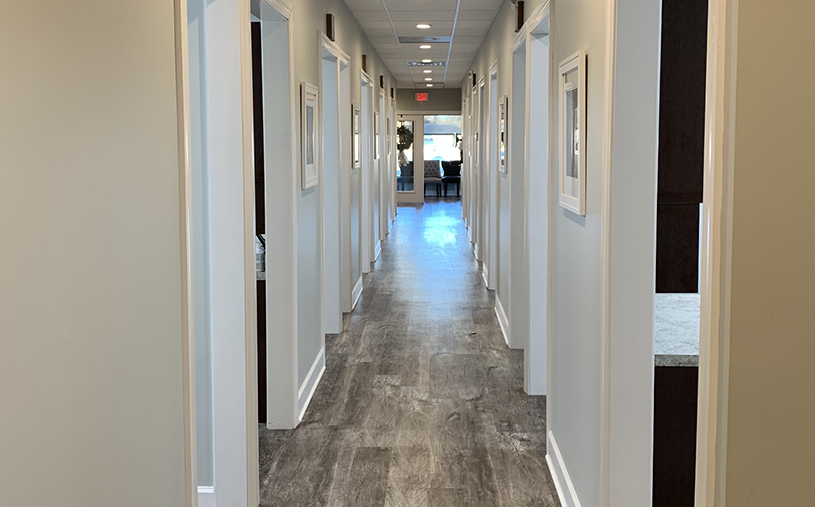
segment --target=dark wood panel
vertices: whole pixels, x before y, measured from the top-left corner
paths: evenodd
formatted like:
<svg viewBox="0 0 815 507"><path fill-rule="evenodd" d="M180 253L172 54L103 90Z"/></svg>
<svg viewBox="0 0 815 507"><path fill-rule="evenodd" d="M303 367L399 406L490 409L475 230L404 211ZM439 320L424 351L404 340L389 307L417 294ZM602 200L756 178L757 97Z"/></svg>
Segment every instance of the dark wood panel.
<svg viewBox="0 0 815 507"><path fill-rule="evenodd" d="M255 183L256 233L261 234L265 233L265 178L263 114L263 104L261 34L261 22L252 22L252 50L253 96L254 157Z"/></svg>
<svg viewBox="0 0 815 507"><path fill-rule="evenodd" d="M698 374L698 367L661 367L655 367L654 392L654 446L653 507L694 507L695 484Z"/></svg>
<svg viewBox="0 0 815 507"><path fill-rule="evenodd" d="M259 423L264 424L267 422L267 389L266 342L267 329L266 308L266 281L262 280L257 280L257 325L258 329L257 340L257 359L258 381L258 397Z"/></svg>
<svg viewBox="0 0 815 507"><path fill-rule="evenodd" d="M656 293L698 293L699 233L699 204L672 203L670 204L657 204L657 244L656 267Z"/></svg>
<svg viewBox="0 0 815 507"><path fill-rule="evenodd" d="M708 0L663 0L660 98L658 202L702 202L703 181L704 126Z"/></svg>

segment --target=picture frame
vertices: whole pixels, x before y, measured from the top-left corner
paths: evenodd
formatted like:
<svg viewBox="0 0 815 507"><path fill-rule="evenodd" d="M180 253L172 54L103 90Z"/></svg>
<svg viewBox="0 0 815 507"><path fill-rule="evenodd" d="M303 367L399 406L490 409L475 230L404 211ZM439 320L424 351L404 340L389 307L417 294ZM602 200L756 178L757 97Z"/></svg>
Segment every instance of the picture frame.
<svg viewBox="0 0 815 507"><path fill-rule="evenodd" d="M317 185L319 181L319 175L320 149L321 145L319 137L318 90L316 86L303 81L301 85L301 188L305 190Z"/></svg>
<svg viewBox="0 0 815 507"><path fill-rule="evenodd" d="M352 147L351 151L352 155L352 169L359 169L361 166L361 155L360 151L361 149L360 126L360 105L352 103Z"/></svg>
<svg viewBox="0 0 815 507"><path fill-rule="evenodd" d="M380 119L379 112L375 112L374 117L374 160L380 160Z"/></svg>
<svg viewBox="0 0 815 507"><path fill-rule="evenodd" d="M559 95L560 99L559 128L560 157L559 164L559 202L560 206L581 216L586 216L586 77L586 52L581 50L561 62L559 66Z"/></svg>
<svg viewBox="0 0 815 507"><path fill-rule="evenodd" d="M392 147L391 140L392 142L391 129L391 119L389 116L387 119L387 128L386 132L387 144L387 156L391 157L392 153Z"/></svg>
<svg viewBox="0 0 815 507"><path fill-rule="evenodd" d="M506 162L507 157L508 137L508 96L504 95L501 100L499 108L499 128L498 132L499 136L498 140L499 172L506 174L508 171L508 166Z"/></svg>

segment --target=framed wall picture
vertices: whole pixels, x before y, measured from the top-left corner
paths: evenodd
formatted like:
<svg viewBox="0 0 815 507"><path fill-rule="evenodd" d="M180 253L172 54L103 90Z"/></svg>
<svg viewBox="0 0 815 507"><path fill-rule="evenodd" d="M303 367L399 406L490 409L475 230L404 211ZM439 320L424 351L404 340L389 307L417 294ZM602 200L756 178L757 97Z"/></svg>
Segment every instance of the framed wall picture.
<svg viewBox="0 0 815 507"><path fill-rule="evenodd" d="M586 216L586 53L582 50L559 63L559 95L560 99L559 130L560 155L559 172L559 205L581 216Z"/></svg>
<svg viewBox="0 0 815 507"><path fill-rule="evenodd" d="M391 139L391 118L389 117L388 116L387 121L386 137L387 139L387 156L391 156L392 152Z"/></svg>
<svg viewBox="0 0 815 507"><path fill-rule="evenodd" d="M301 88L301 188L305 190L318 184L319 178L319 152L320 146L319 137L318 112L317 108L318 100L318 90L316 86L303 82Z"/></svg>
<svg viewBox="0 0 815 507"><path fill-rule="evenodd" d="M376 160L380 159L380 117L378 112L375 112L374 119L374 144L375 148L374 153L374 159Z"/></svg>
<svg viewBox="0 0 815 507"><path fill-rule="evenodd" d="M502 97L500 104L499 121L499 137L498 141L499 163L499 171L503 173L507 173L506 154L508 143L508 98L506 95Z"/></svg>
<svg viewBox="0 0 815 507"><path fill-rule="evenodd" d="M356 104L352 104L352 168L357 169L361 167L360 148L360 106Z"/></svg>

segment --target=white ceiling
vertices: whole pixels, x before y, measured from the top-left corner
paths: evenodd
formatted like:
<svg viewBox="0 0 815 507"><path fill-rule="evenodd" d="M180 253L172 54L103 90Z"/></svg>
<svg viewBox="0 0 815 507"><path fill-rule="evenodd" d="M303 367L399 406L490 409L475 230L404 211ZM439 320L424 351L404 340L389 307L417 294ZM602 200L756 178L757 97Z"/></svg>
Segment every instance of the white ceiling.
<svg viewBox="0 0 815 507"><path fill-rule="evenodd" d="M397 88L427 88L425 78L431 77L435 88L449 87L458 88L463 80L496 15L504 0L343 0L346 4L375 49L397 81ZM399 41L406 37L447 37L451 42L429 42L431 49L419 49L420 43ZM444 66L410 66L409 62L418 62L428 58L436 62L443 62ZM415 26L420 23L431 24L431 29L419 29ZM429 68L432 73L422 73Z"/></svg>

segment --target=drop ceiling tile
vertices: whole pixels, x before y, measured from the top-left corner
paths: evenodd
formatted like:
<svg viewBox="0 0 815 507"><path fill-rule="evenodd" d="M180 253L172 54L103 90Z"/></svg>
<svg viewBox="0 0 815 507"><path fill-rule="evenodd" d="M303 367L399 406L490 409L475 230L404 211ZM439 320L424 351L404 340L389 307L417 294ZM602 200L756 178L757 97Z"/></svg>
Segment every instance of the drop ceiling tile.
<svg viewBox="0 0 815 507"><path fill-rule="evenodd" d="M344 0L348 8L353 11L364 10L384 10L382 4L381 0Z"/></svg>
<svg viewBox="0 0 815 507"><path fill-rule="evenodd" d="M428 1L424 0L384 0L388 10L392 12L412 12L418 14L427 11L450 11L455 12L457 0L432 0ZM474 1L478 2L485 1L496 1L494 0L465 0L469 2Z"/></svg>
<svg viewBox="0 0 815 507"><path fill-rule="evenodd" d="M392 34L392 28L391 24L389 20L373 20L359 19L359 24L362 29L368 34L368 30L389 30Z"/></svg>
<svg viewBox="0 0 815 507"><path fill-rule="evenodd" d="M391 19L395 22L411 22L415 24L425 22L434 25L434 23L446 21L451 22L455 19L455 8L448 10L434 10L430 11L425 9L421 9L414 11L398 11L390 10Z"/></svg>
<svg viewBox="0 0 815 507"><path fill-rule="evenodd" d="M460 11L458 19L460 21L483 20L490 22L495 18L497 9L476 9L464 8L463 5Z"/></svg>

